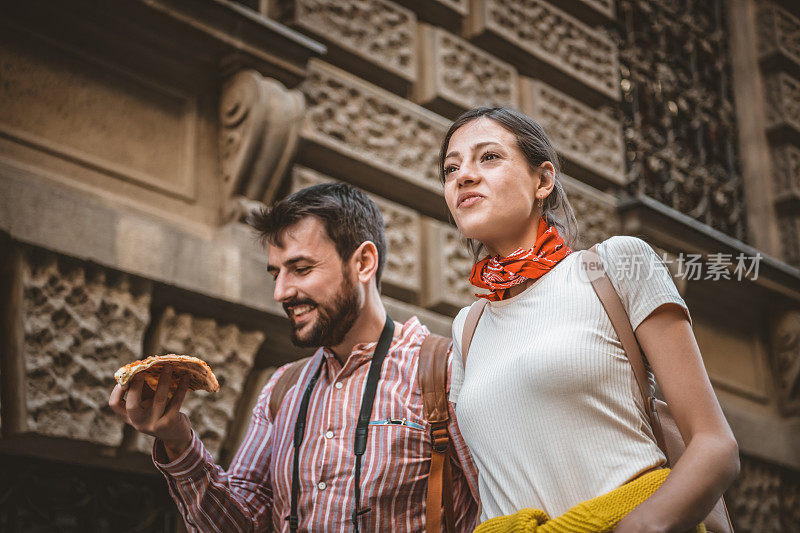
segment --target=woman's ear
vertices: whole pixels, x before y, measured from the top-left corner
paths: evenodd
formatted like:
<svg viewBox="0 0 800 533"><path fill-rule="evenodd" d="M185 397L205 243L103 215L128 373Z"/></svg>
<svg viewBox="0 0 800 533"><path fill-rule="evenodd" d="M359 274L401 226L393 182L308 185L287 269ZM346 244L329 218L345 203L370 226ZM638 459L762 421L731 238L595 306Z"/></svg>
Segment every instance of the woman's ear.
<svg viewBox="0 0 800 533"><path fill-rule="evenodd" d="M535 195L539 198L545 198L550 194L555 185L555 177L556 173L554 165L549 161L544 161L539 167L539 172L540 178L538 187Z"/></svg>
<svg viewBox="0 0 800 533"><path fill-rule="evenodd" d="M356 249L353 255L354 266L359 282L366 283L376 276L379 263L379 256L377 248L372 241L365 241Z"/></svg>

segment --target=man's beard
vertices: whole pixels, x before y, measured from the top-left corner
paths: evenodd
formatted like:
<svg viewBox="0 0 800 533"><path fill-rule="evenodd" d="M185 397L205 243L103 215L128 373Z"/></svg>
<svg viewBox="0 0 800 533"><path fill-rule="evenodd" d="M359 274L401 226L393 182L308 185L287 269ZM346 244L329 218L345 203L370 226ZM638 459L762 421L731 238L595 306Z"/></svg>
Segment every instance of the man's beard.
<svg viewBox="0 0 800 533"><path fill-rule="evenodd" d="M314 305L317 312L317 317L310 332L302 337L298 336L298 331L291 319L292 326L291 339L296 346L303 347L335 346L342 342L358 317L359 300L355 286L348 273L344 272L343 280L337 293L332 297L330 302L318 303L310 299L284 304L284 307L306 303Z"/></svg>

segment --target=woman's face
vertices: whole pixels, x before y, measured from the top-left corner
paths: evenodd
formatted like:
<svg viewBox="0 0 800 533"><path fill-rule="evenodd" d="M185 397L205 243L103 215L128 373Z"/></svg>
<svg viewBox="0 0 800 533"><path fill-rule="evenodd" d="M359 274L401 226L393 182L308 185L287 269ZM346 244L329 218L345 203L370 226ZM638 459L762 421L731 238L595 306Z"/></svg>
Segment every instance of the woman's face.
<svg viewBox="0 0 800 533"><path fill-rule="evenodd" d="M533 227L533 240L541 212L536 206L536 192L539 188L541 171L531 169L513 134L491 119L481 117L462 126L451 137L444 162L445 181L444 190L446 203L461 233L466 237L477 240L487 246L491 252L505 254L532 243L526 243Z"/></svg>

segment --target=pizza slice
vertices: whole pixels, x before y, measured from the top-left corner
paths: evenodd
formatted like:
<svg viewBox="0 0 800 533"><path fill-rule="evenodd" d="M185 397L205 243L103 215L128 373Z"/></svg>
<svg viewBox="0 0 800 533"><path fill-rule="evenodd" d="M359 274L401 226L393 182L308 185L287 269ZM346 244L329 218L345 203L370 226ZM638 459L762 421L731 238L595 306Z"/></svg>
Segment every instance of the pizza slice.
<svg viewBox="0 0 800 533"><path fill-rule="evenodd" d="M123 389L127 389L131 381L136 374L143 373L146 384L154 391L157 389L159 378L165 364L169 364L172 368L172 380L169 393L170 397L176 391L183 376L188 376L189 390L204 390L216 393L219 389L219 384L214 374L206 362L196 357L172 354L157 356L153 356L127 364L115 372L114 377Z"/></svg>

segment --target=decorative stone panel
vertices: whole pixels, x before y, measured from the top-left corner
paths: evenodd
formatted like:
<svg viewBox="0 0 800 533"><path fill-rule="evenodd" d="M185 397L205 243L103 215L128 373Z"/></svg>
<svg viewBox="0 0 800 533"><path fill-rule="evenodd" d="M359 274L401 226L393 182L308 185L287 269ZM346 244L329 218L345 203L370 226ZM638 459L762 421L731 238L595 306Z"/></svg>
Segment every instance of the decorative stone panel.
<svg viewBox="0 0 800 533"><path fill-rule="evenodd" d="M800 133L800 80L783 73L779 73L765 79L765 92L767 112L767 123L769 128L773 130L773 137L776 137L776 130L790 129ZM783 134L777 132L777 136L783 138Z"/></svg>
<svg viewBox="0 0 800 533"><path fill-rule="evenodd" d="M776 201L780 203L789 202L795 202L800 199L800 147L792 145L786 145L772 150L773 174L773 182L775 186L775 192Z"/></svg>
<svg viewBox="0 0 800 533"><path fill-rule="evenodd" d="M778 215L778 221L777 225L779 230L780 240L783 244L782 255L783 260L800 269L800 216L790 214Z"/></svg>
<svg viewBox="0 0 800 533"><path fill-rule="evenodd" d="M262 331L246 331L233 324L221 324L212 319L197 317L187 313L177 313L169 306L164 312L157 327L159 338L159 354L174 353L199 357L208 363L220 383L220 390L216 393L193 391L187 394L182 410L188 414L194 429L208 450L216 457L223 443L235 414L236 406L248 375L252 368L255 356L265 336Z"/></svg>
<svg viewBox="0 0 800 533"><path fill-rule="evenodd" d="M475 301L474 294L480 290L469 284L468 279L473 263L471 255L467 249L460 234L456 228L442 222L424 218L423 222L424 260L424 294L421 305L441 313L454 315L459 310Z"/></svg>
<svg viewBox="0 0 800 533"><path fill-rule="evenodd" d="M22 268L24 312L24 357L28 431L56 437L64 437L113 446L121 443L123 422L108 406L109 395L114 386L114 372L121 366L140 358L144 333L150 318L151 286L130 276L39 250L28 250Z"/></svg>
<svg viewBox="0 0 800 533"><path fill-rule="evenodd" d="M375 195L367 194L377 204L384 218L388 254L382 277L383 293L412 302L420 287L420 246L421 216L413 210ZM291 191L295 192L306 187L322 183L336 182L334 179L304 167L295 166L292 173Z"/></svg>
<svg viewBox="0 0 800 533"><path fill-rule="evenodd" d="M518 107L518 79L516 71L511 65L440 28L421 23L419 32L420 60L420 76L415 92L415 100L433 110L454 118L463 110L482 105L500 105Z"/></svg>
<svg viewBox="0 0 800 533"><path fill-rule="evenodd" d="M778 6L768 1L758 2L757 28L759 53L763 60L776 55L782 56L800 67L800 19Z"/></svg>
<svg viewBox="0 0 800 533"><path fill-rule="evenodd" d="M567 164L567 170L575 175L591 174L611 183L623 184L626 178L624 141L621 123L603 113L589 107L546 84L523 77L522 90L522 106L524 111L535 120L540 123L566 162L580 167L580 172L574 172Z"/></svg>
<svg viewBox="0 0 800 533"><path fill-rule="evenodd" d="M407 84L414 81L417 75L416 56L416 16L412 11L387 0L279 0L274 14L279 20L326 42L330 48L328 56L331 61L346 69L368 78L377 83L396 87L397 81L382 79L378 73L382 71L390 73L394 77Z"/></svg>
<svg viewBox="0 0 800 533"><path fill-rule="evenodd" d="M308 77L301 87L306 96L308 108L301 134L306 143L299 157L301 162L336 178L351 182L380 195L408 203L430 212L444 213L446 208L441 198L442 190L437 171L439 145L449 124L444 118L365 82L343 71L319 61L310 63Z"/></svg>
<svg viewBox="0 0 800 533"><path fill-rule="evenodd" d="M506 51L514 56L512 63L524 74L541 78L552 78L547 81L568 84L567 79L571 79L612 100L619 100L619 74L617 48L614 42L605 34L583 23L545 0L487 0L477 4L478 8L469 13L467 35L480 42L485 48L505 58ZM579 87L574 87L575 91L583 93Z"/></svg>

